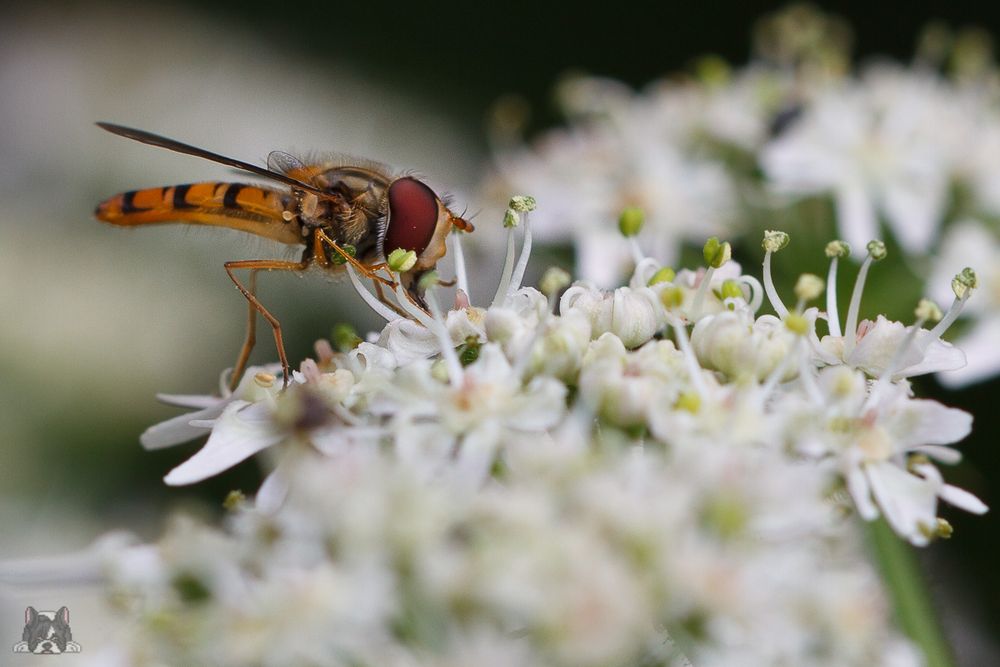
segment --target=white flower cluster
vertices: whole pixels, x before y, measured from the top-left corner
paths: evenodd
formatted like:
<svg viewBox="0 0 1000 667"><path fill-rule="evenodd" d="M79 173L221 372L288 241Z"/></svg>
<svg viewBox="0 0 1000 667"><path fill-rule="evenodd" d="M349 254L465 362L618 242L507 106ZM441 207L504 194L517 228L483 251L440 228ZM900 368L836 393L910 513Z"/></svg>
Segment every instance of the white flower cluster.
<svg viewBox="0 0 1000 667"><path fill-rule="evenodd" d="M767 233L764 285L730 260L730 245L711 238L704 248L706 268L674 271L642 256L629 285L608 292L552 269L542 279L543 292L519 286L532 238L523 197L510 206L526 240L517 263L511 251L492 306L471 306L460 283L454 309L441 313L432 283L423 324L393 314L380 334L337 350L323 341L284 390L269 368L251 368L234 392L221 398L167 397L199 410L153 427L142 436L146 447L163 447L209 433L205 447L165 478L172 485L196 482L263 451L273 469L252 502L233 496L231 520L223 530L177 521L159 543L122 550L109 564L112 592L138 622L134 644L117 653L119 664L314 665L918 665L921 657L895 633L878 580L863 555L851 509L869 521L882 513L898 534L919 546L950 530L937 513L938 498L975 513L987 510L973 495L945 483L932 460L955 462L951 447L970 430L970 415L912 395L905 376L963 364L962 354L938 338L976 284L971 270L955 278L955 305L935 330L921 328L941 312L922 302L914 325L856 321L865 274L885 248L872 242L842 333L837 312L804 307L823 292L823 280L803 275L791 310L782 303L770 278L770 257L788 242L787 234ZM831 243L831 274L847 247ZM622 226L637 253L638 224ZM777 315L758 315L765 293ZM828 318L830 334L820 340L815 325ZM451 255L461 257L457 234Z"/></svg>
<svg viewBox="0 0 1000 667"><path fill-rule="evenodd" d="M826 198L831 202L838 235L855 248L882 236L881 221L903 252L914 261L979 240L979 249L972 257L939 259L937 273L951 275L978 256L990 255L982 267L995 265L1000 241L1000 74L979 42L958 39L951 53L935 53L930 37L911 67L881 62L851 74L846 47L835 39L839 28L823 15L797 6L762 23L757 60L735 71L717 60L706 59L693 76L657 81L639 93L614 80L582 77L563 82L557 92L570 122L566 128L548 132L529 145L506 137L497 141L494 173L484 187L490 194L530 188L545 205L536 220L538 236L549 243L572 242L580 275L604 287L615 284L634 266L627 244L613 234L611 222L628 206L640 207L648 217L641 241L652 256L673 264L682 246L716 233L735 238L757 230L763 212L792 232L798 224L813 225L827 208L795 208L802 198ZM1000 302L988 297L969 313L977 323L960 342L971 358L967 372L943 376L944 383L958 386L1000 373L1000 346L985 343L996 339ZM946 77L937 65L949 56L953 66Z"/></svg>

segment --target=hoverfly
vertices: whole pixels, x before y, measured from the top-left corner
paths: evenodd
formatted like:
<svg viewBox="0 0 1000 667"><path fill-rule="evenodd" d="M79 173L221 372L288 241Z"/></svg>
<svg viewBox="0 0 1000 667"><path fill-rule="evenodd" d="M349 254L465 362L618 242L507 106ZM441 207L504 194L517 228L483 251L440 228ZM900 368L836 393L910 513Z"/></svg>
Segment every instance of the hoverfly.
<svg viewBox="0 0 1000 667"><path fill-rule="evenodd" d="M98 219L121 227L173 222L228 227L287 244L305 246L299 262L264 259L227 261L224 265L227 274L249 303L247 332L230 380L233 390L243 373L256 339L256 316L258 312L271 326L286 386L290 375L279 322L256 297L256 276L259 271L303 271L314 265L338 273L349 264L373 282L379 301L400 312L383 294L383 287L393 290L400 286L407 299L425 310L418 286L420 276L433 269L446 252L446 236L452 229L473 232L473 225L450 210L444 201L424 183L410 175L393 176L384 166L360 161L305 163L283 152L271 152L264 168L140 130L102 122L97 125L110 132L136 141L211 160L272 181L284 187L212 181L127 191L100 202L94 213ZM416 253L417 261L410 269L395 274L388 270L386 255L398 248ZM248 269L250 279L246 285L233 272Z"/></svg>

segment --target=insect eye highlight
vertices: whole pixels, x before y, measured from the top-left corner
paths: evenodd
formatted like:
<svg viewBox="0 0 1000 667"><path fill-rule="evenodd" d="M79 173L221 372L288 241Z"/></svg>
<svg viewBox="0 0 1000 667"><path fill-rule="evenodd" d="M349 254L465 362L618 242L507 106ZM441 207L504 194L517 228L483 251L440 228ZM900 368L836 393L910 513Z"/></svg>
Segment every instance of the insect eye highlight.
<svg viewBox="0 0 1000 667"><path fill-rule="evenodd" d="M428 186L412 177L404 177L393 182L388 188L388 218L383 246L387 253L398 248L412 250L419 255L424 251L431 240L437 225L439 212L437 196Z"/></svg>

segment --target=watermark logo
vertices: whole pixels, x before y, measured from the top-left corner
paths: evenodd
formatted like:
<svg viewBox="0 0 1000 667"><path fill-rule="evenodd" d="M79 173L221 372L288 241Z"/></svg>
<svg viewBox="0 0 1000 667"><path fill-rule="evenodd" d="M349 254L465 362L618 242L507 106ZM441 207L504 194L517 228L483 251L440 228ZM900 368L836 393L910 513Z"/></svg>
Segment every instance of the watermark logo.
<svg viewBox="0 0 1000 667"><path fill-rule="evenodd" d="M25 626L21 641L13 645L13 651L17 653L50 654L77 653L81 651L81 646L72 640L72 634L69 623L69 609L64 606L57 611L37 611L29 605L25 612Z"/></svg>

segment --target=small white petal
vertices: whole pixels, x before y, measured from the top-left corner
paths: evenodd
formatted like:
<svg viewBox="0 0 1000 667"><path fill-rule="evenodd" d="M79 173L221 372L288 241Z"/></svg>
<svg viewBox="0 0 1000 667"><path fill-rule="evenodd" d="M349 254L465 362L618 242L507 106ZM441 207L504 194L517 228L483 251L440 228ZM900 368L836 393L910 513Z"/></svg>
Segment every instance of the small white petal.
<svg viewBox="0 0 1000 667"><path fill-rule="evenodd" d="M290 488L287 473L280 464L264 479L255 496L255 505L258 510L266 514L272 514L278 510L284 502Z"/></svg>
<svg viewBox="0 0 1000 667"><path fill-rule="evenodd" d="M973 494L960 488L950 485L945 484L938 492L939 497L954 506L974 514L983 514L988 511L988 506Z"/></svg>
<svg viewBox="0 0 1000 667"><path fill-rule="evenodd" d="M140 436L140 442L145 449L154 450L168 447L183 443L205 435L211 426L204 426L202 422L215 420L224 411L225 403L216 399L217 405L195 412L177 416L147 428Z"/></svg>
<svg viewBox="0 0 1000 667"><path fill-rule="evenodd" d="M854 500L860 516L867 521L871 521L875 519L879 516L879 511L872 499L868 482L863 472L858 467L851 467L846 476L847 483L849 492Z"/></svg>
<svg viewBox="0 0 1000 667"><path fill-rule="evenodd" d="M202 449L185 462L170 471L163 481L170 485L183 485L198 482L224 471L258 452L283 440L287 434L275 429L270 421L266 406L262 404L248 404L242 401L235 401L226 408Z"/></svg>
<svg viewBox="0 0 1000 667"><path fill-rule="evenodd" d="M922 453L942 463L953 465L958 463L962 460L962 456L961 452L953 448L939 445L925 445L913 448L914 452Z"/></svg>

